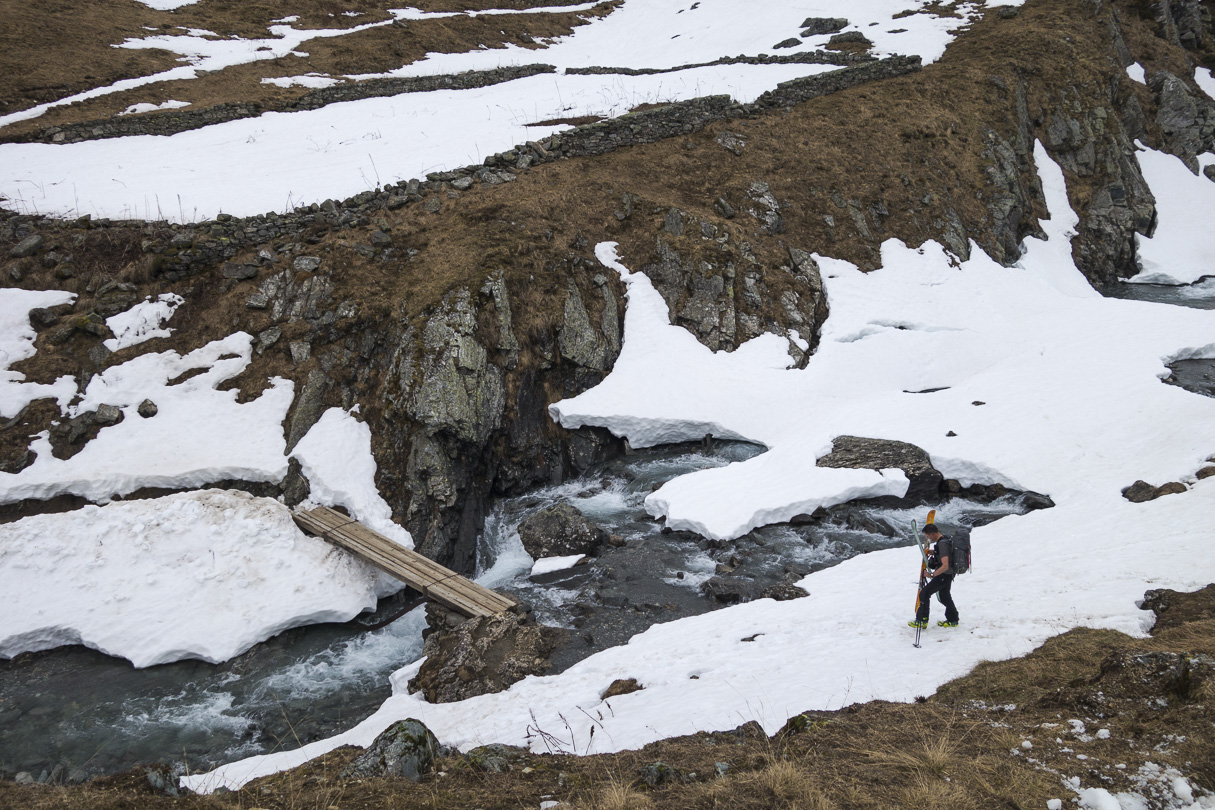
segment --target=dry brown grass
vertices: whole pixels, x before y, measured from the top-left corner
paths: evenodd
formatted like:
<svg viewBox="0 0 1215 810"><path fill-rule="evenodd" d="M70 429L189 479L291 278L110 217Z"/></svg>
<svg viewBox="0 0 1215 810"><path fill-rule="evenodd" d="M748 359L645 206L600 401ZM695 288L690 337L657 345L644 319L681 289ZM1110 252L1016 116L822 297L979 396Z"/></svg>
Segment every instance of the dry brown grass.
<svg viewBox="0 0 1215 810"><path fill-rule="evenodd" d="M593 800L583 806L588 810L651 810L654 804L651 798L645 794L637 790L631 785L613 779L603 786Z"/></svg>
<svg viewBox="0 0 1215 810"><path fill-rule="evenodd" d="M125 39L153 36L144 26L166 33L180 33L179 28L203 28L222 36L267 37L272 20L297 15L296 28L347 28L387 19L392 4L374 0L242 3L231 0L207 0L169 12L157 12L133 0L102 4L73 0L0 0L0 18L6 21L0 32L0 114L59 99L125 78L147 76L179 65L177 55L161 51L112 48ZM47 127L109 118L136 103L181 100L198 109L229 102L257 102L271 109L287 104L308 92L306 87L283 88L261 83L261 79L294 76L312 72L340 75L385 72L417 60L431 52L460 52L513 45L538 49L540 40L567 35L589 15L585 12L447 18L376 27L344 36L306 41L301 48L308 54L235 66L191 80L157 83L48 110L42 117L9 125L1 131L6 138L39 131ZM411 3L434 12L470 8L478 4ZM529 0L481 5L527 9L538 4ZM361 17L342 16L347 11L360 12Z"/></svg>

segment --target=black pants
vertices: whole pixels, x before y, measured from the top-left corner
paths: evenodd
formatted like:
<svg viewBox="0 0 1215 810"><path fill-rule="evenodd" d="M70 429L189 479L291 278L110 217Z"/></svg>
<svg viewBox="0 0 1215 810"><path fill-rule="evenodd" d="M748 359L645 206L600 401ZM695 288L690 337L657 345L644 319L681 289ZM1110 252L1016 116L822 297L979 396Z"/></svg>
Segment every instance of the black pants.
<svg viewBox="0 0 1215 810"><path fill-rule="evenodd" d="M945 608L945 621L955 622L959 620L958 612L951 596L951 586L954 579L954 574L946 573L932 579L927 583L920 593L920 603L916 618L924 621L928 620L930 609L930 599L935 593Z"/></svg>

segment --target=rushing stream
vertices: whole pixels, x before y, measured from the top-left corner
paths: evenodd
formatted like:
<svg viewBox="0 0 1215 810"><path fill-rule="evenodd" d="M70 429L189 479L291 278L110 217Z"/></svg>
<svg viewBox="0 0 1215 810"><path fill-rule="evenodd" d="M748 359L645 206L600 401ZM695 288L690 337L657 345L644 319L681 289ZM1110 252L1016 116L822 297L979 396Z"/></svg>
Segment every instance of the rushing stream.
<svg viewBox="0 0 1215 810"><path fill-rule="evenodd" d="M337 733L366 717L389 695L388 674L419 657L425 612L418 608L374 631L366 627L391 618L407 603L404 596L382 601L376 613L350 623L318 625L288 631L221 665L187 661L137 670L128 663L82 647L61 648L0 662L0 773L10 778L22 770L59 781L121 771L140 763L171 761L194 772L249 755L289 748ZM859 505L839 506L815 524L768 526L732 542L710 542L689 533L667 532L644 511L643 500L657 485L681 474L743 460L762 451L744 443L722 443L706 452L697 445L651 449L610 462L568 483L499 502L486 522L480 545L480 582L513 594L533 607L537 620L572 631L553 659L555 672L658 623L701 613L756 596L767 586L796 581L807 573L871 550L909 544L912 512ZM515 527L529 514L562 501L571 503L613 535L613 544L586 565L531 578L532 561L519 540ZM1009 496L986 505L958 499L940 505L941 523L979 525L1024 508ZM713 595L701 593L707 582Z"/></svg>

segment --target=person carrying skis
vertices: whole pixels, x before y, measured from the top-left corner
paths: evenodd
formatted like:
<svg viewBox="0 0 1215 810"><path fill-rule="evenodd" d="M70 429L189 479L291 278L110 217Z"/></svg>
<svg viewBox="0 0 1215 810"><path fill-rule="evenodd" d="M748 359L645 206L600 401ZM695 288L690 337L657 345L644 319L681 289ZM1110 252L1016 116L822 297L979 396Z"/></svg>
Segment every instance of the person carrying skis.
<svg viewBox="0 0 1215 810"><path fill-rule="evenodd" d="M922 532L933 546L928 562L931 573L931 578L921 591L916 618L908 625L917 628L926 628L929 616L931 596L935 594L945 607L945 620L937 623L943 627L956 627L959 622L959 615L951 595L951 586L955 576L950 569L950 557L953 552L952 542L949 537L943 535L935 525L931 523L923 527Z"/></svg>

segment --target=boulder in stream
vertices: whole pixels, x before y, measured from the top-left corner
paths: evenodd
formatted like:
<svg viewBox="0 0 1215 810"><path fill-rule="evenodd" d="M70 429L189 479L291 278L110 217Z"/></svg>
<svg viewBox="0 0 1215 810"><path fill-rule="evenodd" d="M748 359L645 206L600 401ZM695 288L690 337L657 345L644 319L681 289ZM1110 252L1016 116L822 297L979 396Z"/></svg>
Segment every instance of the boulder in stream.
<svg viewBox="0 0 1215 810"><path fill-rule="evenodd" d="M463 621L453 626L445 620L426 637L423 650L426 660L408 686L410 693L422 692L430 703L452 702L479 695L498 692L529 675L542 674L550 668L549 656L566 633L561 630L529 622L525 617L512 613L502 613Z"/></svg>
<svg viewBox="0 0 1215 810"><path fill-rule="evenodd" d="M521 522L518 527L518 532L526 551L535 559L566 556L578 554L593 555L609 540L609 533L590 522L583 513L571 505L562 503L538 512Z"/></svg>

